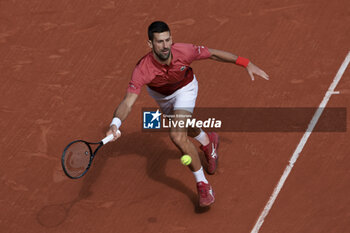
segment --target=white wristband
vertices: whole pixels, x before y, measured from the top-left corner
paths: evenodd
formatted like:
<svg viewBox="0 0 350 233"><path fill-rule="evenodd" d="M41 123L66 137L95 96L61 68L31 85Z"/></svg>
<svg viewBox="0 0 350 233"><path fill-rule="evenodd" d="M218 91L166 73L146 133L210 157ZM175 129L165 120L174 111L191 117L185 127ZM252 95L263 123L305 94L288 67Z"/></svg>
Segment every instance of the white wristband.
<svg viewBox="0 0 350 233"><path fill-rule="evenodd" d="M119 129L122 123L122 122L119 118L115 117L114 117L110 125L110 126L115 125L117 126L117 129Z"/></svg>

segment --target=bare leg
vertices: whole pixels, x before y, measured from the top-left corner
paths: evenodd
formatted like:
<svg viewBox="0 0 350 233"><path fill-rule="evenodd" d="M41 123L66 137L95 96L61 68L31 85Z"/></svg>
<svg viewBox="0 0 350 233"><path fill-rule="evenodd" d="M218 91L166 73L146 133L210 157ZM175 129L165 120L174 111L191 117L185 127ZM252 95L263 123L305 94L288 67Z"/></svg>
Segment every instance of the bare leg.
<svg viewBox="0 0 350 233"><path fill-rule="evenodd" d="M186 128L174 127L172 127L170 133L170 137L173 142L179 149L182 153L183 155L186 154L190 155L192 159L192 163L189 166L190 170L193 171L197 171L202 167L201 162L196 148L193 144L189 139L187 135L188 135L188 131ZM189 112L184 110L175 110L174 112L175 118L171 120L174 121L185 121L186 118L181 116L187 115L185 116L193 115Z"/></svg>

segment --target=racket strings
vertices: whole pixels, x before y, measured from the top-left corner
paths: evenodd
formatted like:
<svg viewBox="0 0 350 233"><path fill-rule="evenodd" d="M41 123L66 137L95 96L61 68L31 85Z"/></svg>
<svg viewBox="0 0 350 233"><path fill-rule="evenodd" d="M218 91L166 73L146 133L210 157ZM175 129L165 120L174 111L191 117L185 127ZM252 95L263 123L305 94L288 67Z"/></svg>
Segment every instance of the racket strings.
<svg viewBox="0 0 350 233"><path fill-rule="evenodd" d="M84 173L89 166L91 157L91 151L89 147L86 143L78 141L70 145L65 151L64 164L65 169L68 175L74 178L77 178L84 174Z"/></svg>

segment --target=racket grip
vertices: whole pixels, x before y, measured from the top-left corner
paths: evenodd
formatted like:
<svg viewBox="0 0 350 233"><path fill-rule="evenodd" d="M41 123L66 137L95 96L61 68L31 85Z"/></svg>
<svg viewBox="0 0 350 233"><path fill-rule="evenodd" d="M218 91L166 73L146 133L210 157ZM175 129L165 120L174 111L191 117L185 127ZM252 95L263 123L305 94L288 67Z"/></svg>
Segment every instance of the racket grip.
<svg viewBox="0 0 350 233"><path fill-rule="evenodd" d="M111 134L109 135L103 139L102 140L103 145L104 145L113 140L114 136L115 135ZM118 129L117 131L118 132L116 133L121 135L121 133Z"/></svg>

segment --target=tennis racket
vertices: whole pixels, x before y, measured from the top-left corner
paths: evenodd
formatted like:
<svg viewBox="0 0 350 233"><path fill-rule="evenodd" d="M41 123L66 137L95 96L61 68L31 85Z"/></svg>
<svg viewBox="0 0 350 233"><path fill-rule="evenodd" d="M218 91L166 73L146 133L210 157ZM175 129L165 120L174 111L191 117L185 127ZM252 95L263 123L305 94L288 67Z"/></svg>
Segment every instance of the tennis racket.
<svg viewBox="0 0 350 233"><path fill-rule="evenodd" d="M77 179L85 175L89 169L96 154L101 147L109 142L114 139L113 133L103 139L99 142L95 143L87 142L83 140L77 140L70 143L66 146L63 152L62 159L62 166L63 170L68 177L72 179ZM96 149L92 152L92 147L90 147L94 145L98 145ZM118 129L117 134L122 134Z"/></svg>

